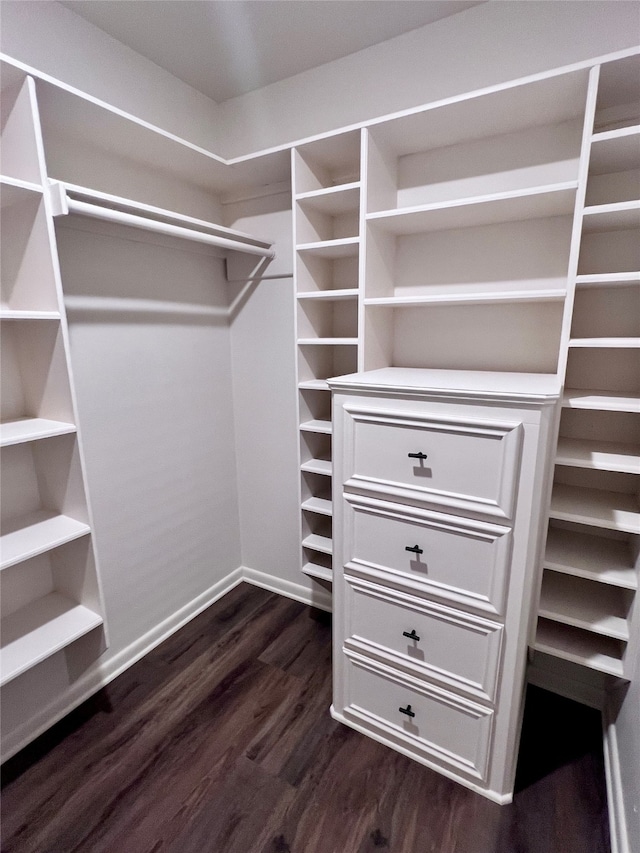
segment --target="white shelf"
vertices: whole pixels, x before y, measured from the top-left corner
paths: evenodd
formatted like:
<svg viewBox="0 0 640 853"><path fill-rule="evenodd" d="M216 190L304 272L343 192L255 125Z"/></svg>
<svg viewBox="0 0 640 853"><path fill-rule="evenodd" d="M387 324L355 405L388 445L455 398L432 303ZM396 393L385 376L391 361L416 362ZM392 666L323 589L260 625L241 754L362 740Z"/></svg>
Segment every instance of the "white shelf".
<svg viewBox="0 0 640 853"><path fill-rule="evenodd" d="M592 138L589 168L591 174L602 174L626 171L640 166L640 124L603 132L595 133Z"/></svg>
<svg viewBox="0 0 640 853"><path fill-rule="evenodd" d="M614 392L598 389L576 389L566 388L563 395L562 407L602 411L635 412L640 413L640 397L618 392Z"/></svg>
<svg viewBox="0 0 640 853"><path fill-rule="evenodd" d="M50 191L54 216L77 214L114 222L147 231L157 231L162 234L214 245L234 251L273 257L272 243L254 237L244 232L154 206L61 181L50 181Z"/></svg>
<svg viewBox="0 0 640 853"><path fill-rule="evenodd" d="M298 388L301 390L308 390L329 391L330 389L328 383L326 379L313 379L303 381L298 384Z"/></svg>
<svg viewBox="0 0 640 853"><path fill-rule="evenodd" d="M332 516L332 502L333 501L317 497L311 497L304 501L301 506L303 510L313 512L327 516Z"/></svg>
<svg viewBox="0 0 640 853"><path fill-rule="evenodd" d="M606 274L584 274L576 276L576 287L602 286L611 286L611 287L640 284L640 272L633 271L631 272L622 272Z"/></svg>
<svg viewBox="0 0 640 853"><path fill-rule="evenodd" d="M621 443L581 439L572 439L561 437L558 442L556 457L556 464L589 469L633 473L640 473L640 447Z"/></svg>
<svg viewBox="0 0 640 853"><path fill-rule="evenodd" d="M545 568L610 585L635 590L638 586L638 577L632 561L628 542L559 528L551 526L548 532L544 564Z"/></svg>
<svg viewBox="0 0 640 853"><path fill-rule="evenodd" d="M28 193L43 194L43 188L35 183L17 178L4 175L0 175L0 202L3 207L11 204L20 198L22 194L13 192L11 188L18 191L22 190Z"/></svg>
<svg viewBox="0 0 640 853"><path fill-rule="evenodd" d="M332 426L331 421L327 421L316 419L307 421L300 424L300 430L305 431L324 434L332 434Z"/></svg>
<svg viewBox="0 0 640 853"><path fill-rule="evenodd" d="M575 348L614 348L631 349L640 348L640 338L630 337L604 337L600 338L574 338L569 341L569 346Z"/></svg>
<svg viewBox="0 0 640 853"><path fill-rule="evenodd" d="M21 517L3 525L4 531L0 539L0 549L1 555L0 568L3 569L45 552L90 533L89 526L70 517L43 510Z"/></svg>
<svg viewBox="0 0 640 853"><path fill-rule="evenodd" d="M368 306L377 306L400 307L427 305L463 305L505 303L546 302L562 301L566 296L566 289L541 289L526 291L493 291L473 293L443 294L424 296L407 296L371 297L364 299L364 304Z"/></svg>
<svg viewBox="0 0 640 853"><path fill-rule="evenodd" d="M302 540L302 547L330 555L332 555L333 550L331 538L315 534L311 534Z"/></svg>
<svg viewBox="0 0 640 853"><path fill-rule="evenodd" d="M302 338L298 339L297 344L300 346L318 345L323 346L357 346L358 342L358 338L348 337L318 337L316 338Z"/></svg>
<svg viewBox="0 0 640 853"><path fill-rule="evenodd" d="M26 310L19 310L3 308L0 311L0 320L9 321L40 320L60 320L60 313L57 311Z"/></svg>
<svg viewBox="0 0 640 853"><path fill-rule="evenodd" d="M546 570L543 578L539 608L539 616L595 633L625 641L629 640L629 629L622 599L623 592L610 586L603 586L591 589L593 582Z"/></svg>
<svg viewBox="0 0 640 853"><path fill-rule="evenodd" d="M22 418L0 423L0 446L7 446L75 432L76 428L74 424L41 418Z"/></svg>
<svg viewBox="0 0 640 853"><path fill-rule="evenodd" d="M611 638L595 635L586 631L549 620L539 619L534 647L538 651L576 663L598 671L618 677L623 676L621 645L620 641Z"/></svg>
<svg viewBox="0 0 640 853"><path fill-rule="evenodd" d="M357 288L346 288L342 289L328 290L306 292L298 293L296 297L300 300L317 300L336 301L353 298L357 298L359 292Z"/></svg>
<svg viewBox="0 0 640 853"><path fill-rule="evenodd" d="M295 198L303 207L313 209L326 214L334 215L359 210L360 181L350 183L297 194Z"/></svg>
<svg viewBox="0 0 640 853"><path fill-rule="evenodd" d="M622 230L628 230L640 227L640 201L630 201L610 204L584 207L582 227L583 233L587 233L599 231Z"/></svg>
<svg viewBox="0 0 640 853"><path fill-rule="evenodd" d="M640 508L636 496L628 494L559 484L554 484L550 509L551 518L599 527L623 532L636 533L640 532Z"/></svg>
<svg viewBox="0 0 640 853"><path fill-rule="evenodd" d="M333 582L333 575L332 570L322 566L320 566L311 562L306 562L302 568L302 572L310 577L329 582Z"/></svg>
<svg viewBox="0 0 640 853"><path fill-rule="evenodd" d="M359 237L349 237L330 240L301 244L296 247L298 252L332 259L348 257L357 255L359 246Z"/></svg>
<svg viewBox="0 0 640 853"><path fill-rule="evenodd" d="M319 474L325 476L332 476L332 464L331 460L311 459L301 464L301 470L305 472Z"/></svg>
<svg viewBox="0 0 640 853"><path fill-rule="evenodd" d="M0 652L0 684L4 684L18 676L102 624L102 618L96 613L81 605L75 603L58 593L52 593L31 603L3 619L2 644Z"/></svg>
<svg viewBox="0 0 640 853"><path fill-rule="evenodd" d="M416 207L375 212L367 215L367 222L389 233L400 235L406 235L427 231L447 230L488 225L497 223L571 214L573 210L577 182L566 182L561 184L461 199L446 203L431 204Z"/></svg>

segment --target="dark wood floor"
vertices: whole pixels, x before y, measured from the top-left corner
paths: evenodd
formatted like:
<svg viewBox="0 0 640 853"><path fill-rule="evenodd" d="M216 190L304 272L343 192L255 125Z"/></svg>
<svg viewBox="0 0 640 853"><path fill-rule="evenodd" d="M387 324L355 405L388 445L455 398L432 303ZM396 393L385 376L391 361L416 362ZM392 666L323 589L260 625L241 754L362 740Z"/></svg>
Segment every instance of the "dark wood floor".
<svg viewBox="0 0 640 853"><path fill-rule="evenodd" d="M510 806L499 806L331 720L328 711L331 696L330 629L327 618L297 603L243 584L196 619L3 767L2 844L3 853L158 853L165 850L174 853L605 853L609 850L599 715L533 688L528 695L516 797Z"/></svg>

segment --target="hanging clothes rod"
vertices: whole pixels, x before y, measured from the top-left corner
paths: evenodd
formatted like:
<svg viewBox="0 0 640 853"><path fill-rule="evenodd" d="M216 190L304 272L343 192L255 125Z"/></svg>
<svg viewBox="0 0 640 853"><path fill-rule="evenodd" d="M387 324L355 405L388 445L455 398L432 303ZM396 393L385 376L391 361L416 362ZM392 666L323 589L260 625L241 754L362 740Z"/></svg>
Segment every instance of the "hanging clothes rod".
<svg viewBox="0 0 640 853"><path fill-rule="evenodd" d="M247 242L253 239L249 235L239 234L237 238L210 233L185 226L162 221L158 219L136 214L90 202L82 201L72 197L63 183L51 181L53 215L77 214L112 222L152 232L189 240L271 259L276 256L271 244L257 239L253 242ZM116 203L120 202L122 206L134 207L135 203L127 200L96 193L94 197ZM167 211L140 205L138 209L169 218L173 215ZM200 227L206 227L209 223L194 220ZM82 190L83 195L90 196L91 190ZM223 229L232 234L231 229ZM179 216L183 220L189 217Z"/></svg>

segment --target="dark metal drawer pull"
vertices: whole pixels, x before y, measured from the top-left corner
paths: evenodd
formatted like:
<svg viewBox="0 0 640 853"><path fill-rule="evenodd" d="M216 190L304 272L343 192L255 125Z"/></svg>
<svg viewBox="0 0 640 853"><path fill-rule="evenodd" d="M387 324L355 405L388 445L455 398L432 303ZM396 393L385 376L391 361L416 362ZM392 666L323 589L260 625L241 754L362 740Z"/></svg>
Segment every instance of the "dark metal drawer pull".
<svg viewBox="0 0 640 853"><path fill-rule="evenodd" d="M412 629L411 632L404 631L403 636L413 640L415 641L419 641L420 637L416 634L415 629Z"/></svg>
<svg viewBox="0 0 640 853"><path fill-rule="evenodd" d="M427 454L420 452L416 452L418 453L408 453L408 458L418 459L419 460L423 460L427 459Z"/></svg>
<svg viewBox="0 0 640 853"><path fill-rule="evenodd" d="M411 710L411 706L409 703L406 708L399 707L399 711L402 713L412 718L415 717L415 713Z"/></svg>
<svg viewBox="0 0 640 853"><path fill-rule="evenodd" d="M424 550L420 548L418 544L414 546L406 546L405 549L406 551L411 552L417 554L422 554Z"/></svg>

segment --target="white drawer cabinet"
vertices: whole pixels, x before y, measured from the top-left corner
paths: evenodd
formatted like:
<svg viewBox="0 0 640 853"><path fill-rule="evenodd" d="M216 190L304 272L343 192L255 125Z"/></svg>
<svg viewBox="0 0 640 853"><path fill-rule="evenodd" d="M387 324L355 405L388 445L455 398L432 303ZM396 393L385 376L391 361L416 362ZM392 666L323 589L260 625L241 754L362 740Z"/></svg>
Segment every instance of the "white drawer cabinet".
<svg viewBox="0 0 640 853"><path fill-rule="evenodd" d="M539 562L549 488L549 443L560 389L556 376L389 368L328 380L333 393L334 651L333 717L502 803L512 798L522 708L527 648L533 633L540 575Z"/></svg>

